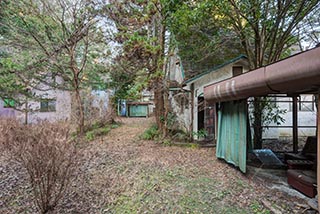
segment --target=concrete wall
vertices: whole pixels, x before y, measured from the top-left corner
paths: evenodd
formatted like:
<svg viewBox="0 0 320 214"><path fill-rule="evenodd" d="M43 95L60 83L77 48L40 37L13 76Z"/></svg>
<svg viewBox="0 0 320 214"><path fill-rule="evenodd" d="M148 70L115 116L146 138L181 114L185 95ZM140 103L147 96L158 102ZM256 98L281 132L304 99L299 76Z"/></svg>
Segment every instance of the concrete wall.
<svg viewBox="0 0 320 214"><path fill-rule="evenodd" d="M28 113L28 123L37 123L38 121L45 120L52 122L62 120L69 120L71 115L71 93L67 91L57 90L50 90L45 92L39 91L34 91L37 95L42 97L44 99L54 99L56 100L56 104L55 111L49 112L40 112L40 101L29 101L28 103L29 109L32 109L32 111ZM17 114L17 118L22 121L24 121L25 117L25 113L20 112Z"/></svg>
<svg viewBox="0 0 320 214"><path fill-rule="evenodd" d="M198 97L203 97L204 87L207 85L221 81L232 77L232 67L235 66L241 66L243 67L243 71L244 73L248 71L248 67L246 61L247 60L241 60L237 62L229 64L217 70L204 75L198 79L195 80L188 84L189 85L194 82L194 99L193 106L194 104L193 113L194 116L193 121L193 131L195 132L199 131L198 128L198 110L199 112L198 105Z"/></svg>
<svg viewBox="0 0 320 214"><path fill-rule="evenodd" d="M172 91L170 91L169 96L169 100L171 104L172 112L177 116L176 120L178 121L177 127L175 128L183 130L187 132L191 132L192 131L191 122L191 97L190 93L186 92Z"/></svg>
<svg viewBox="0 0 320 214"><path fill-rule="evenodd" d="M181 63L181 61L176 52L175 50L175 52L168 60L169 62L167 66L168 66L169 74L168 73L169 77L170 80L174 80L178 82L178 83L182 83L184 80L184 76L183 69Z"/></svg>
<svg viewBox="0 0 320 214"><path fill-rule="evenodd" d="M55 99L56 101L55 111L47 112L40 112L40 105L41 107L40 101L34 101L30 100L28 103L28 108L33 110L28 113L28 123L36 123L42 120L46 120L52 122L63 120L70 120L71 116L72 95L70 91L57 90L53 90L43 91L35 90L32 92L43 99ZM107 111L111 92L109 91L92 91L90 96L92 97L91 107L97 109L98 109L100 117ZM24 122L25 120L25 112L17 111L11 108L4 108L3 100L0 100L0 116L9 116L17 118L19 121ZM24 106L20 107L23 111Z"/></svg>

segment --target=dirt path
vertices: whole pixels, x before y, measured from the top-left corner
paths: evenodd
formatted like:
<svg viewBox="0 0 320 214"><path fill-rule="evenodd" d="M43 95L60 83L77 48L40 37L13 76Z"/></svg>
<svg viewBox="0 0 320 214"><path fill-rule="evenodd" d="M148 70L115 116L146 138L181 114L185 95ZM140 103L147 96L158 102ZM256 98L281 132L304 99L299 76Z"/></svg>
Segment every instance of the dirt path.
<svg viewBox="0 0 320 214"><path fill-rule="evenodd" d="M304 201L298 198L290 196L279 190L271 190L266 188L266 184L251 175L244 175L233 167L215 158L213 147L204 149L175 147L166 146L150 141L143 141L139 139L140 134L151 125L153 119L137 118L139 119L127 118L122 119L123 125L111 131L108 135L89 143L86 147L82 159L81 169L72 184L69 192L57 209L57 213L200 213L270 213L270 206L275 212L284 213L301 213L304 209ZM35 210L28 199L28 188L16 191L25 185L23 181L5 193L5 202L0 209L0 213L34 213ZM7 179L11 176L21 176L6 163L1 166L7 172L0 174L0 178Z"/></svg>

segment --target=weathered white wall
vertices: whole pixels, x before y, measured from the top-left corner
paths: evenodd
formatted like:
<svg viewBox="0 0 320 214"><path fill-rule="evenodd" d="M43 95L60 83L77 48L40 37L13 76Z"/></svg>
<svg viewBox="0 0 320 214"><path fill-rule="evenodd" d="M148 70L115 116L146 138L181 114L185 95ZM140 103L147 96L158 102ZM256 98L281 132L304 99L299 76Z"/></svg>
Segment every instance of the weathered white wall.
<svg viewBox="0 0 320 214"><path fill-rule="evenodd" d="M243 72L248 72L248 65L246 59L240 59L233 63L228 64L218 69L203 75L197 77L193 80L191 79L187 81L187 85L183 88L186 92L180 92L181 94L177 94L177 92L171 91L169 97L171 103L172 111L176 113L180 128L182 128L189 131L196 132L198 131L198 97L203 97L204 86L221 81L232 77L232 66L243 66ZM178 58L173 56L169 59L171 60L169 64L170 72L170 80L175 80L180 83L183 76L180 64L176 64ZM182 108L177 97L182 94L188 98L188 105L187 109L185 104ZM192 93L191 92L192 86L193 88ZM193 105L193 111L191 110ZM193 119L191 118L193 114ZM191 128L191 123L193 125Z"/></svg>
<svg viewBox="0 0 320 214"><path fill-rule="evenodd" d="M248 67L245 61L241 59L241 61L234 63L229 64L217 70L204 75L198 79L189 83L187 84L189 85L193 82L194 84L194 99L193 106L194 104L193 113L194 116L193 121L193 131L195 132L199 131L198 128L198 97L201 96L203 97L204 87L206 86L232 77L232 67L235 66L241 66L243 67L243 71L244 73L248 71Z"/></svg>
<svg viewBox="0 0 320 214"><path fill-rule="evenodd" d="M181 61L176 52L175 50L175 53L168 59L169 61L168 65L169 73L169 78L170 80L174 80L178 82L178 83L182 83L184 80L184 75L183 70L181 65Z"/></svg>
<svg viewBox="0 0 320 214"><path fill-rule="evenodd" d="M42 120L46 120L52 122L62 120L66 120L70 119L71 113L71 93L67 91L57 90L50 90L45 92L39 91L35 91L36 94L42 96L42 98L47 99L55 99L56 101L56 111L50 112L40 112L40 101L29 101L28 104L29 108L33 110L32 111L28 113L28 123L35 123ZM25 117L25 113L21 112L17 113L17 118L22 121L24 121Z"/></svg>
<svg viewBox="0 0 320 214"><path fill-rule="evenodd" d="M191 129L191 98L190 93L184 93L184 94L180 92L180 94L171 91L169 94L169 99L171 104L172 110L175 115L177 115L177 119L178 123L176 128L183 130L187 132L193 131ZM185 100L184 104L186 105L181 105L181 103L179 101L181 100L181 96L185 96Z"/></svg>

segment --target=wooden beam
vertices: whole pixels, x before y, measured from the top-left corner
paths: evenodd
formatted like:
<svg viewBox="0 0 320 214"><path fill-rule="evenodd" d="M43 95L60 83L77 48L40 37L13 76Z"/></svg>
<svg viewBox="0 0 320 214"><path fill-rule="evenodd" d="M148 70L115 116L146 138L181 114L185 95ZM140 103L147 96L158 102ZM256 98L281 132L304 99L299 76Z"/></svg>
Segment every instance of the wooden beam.
<svg viewBox="0 0 320 214"><path fill-rule="evenodd" d="M293 134L293 152L296 153L298 152L298 99L296 95L292 97L293 101L293 106L292 110L293 116Z"/></svg>

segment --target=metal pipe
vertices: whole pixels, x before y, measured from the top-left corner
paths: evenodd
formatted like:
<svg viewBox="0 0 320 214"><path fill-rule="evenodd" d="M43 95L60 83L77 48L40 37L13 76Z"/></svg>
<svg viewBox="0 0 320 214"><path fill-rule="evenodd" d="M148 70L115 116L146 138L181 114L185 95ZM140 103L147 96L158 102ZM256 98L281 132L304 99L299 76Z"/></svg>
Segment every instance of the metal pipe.
<svg viewBox="0 0 320 214"><path fill-rule="evenodd" d="M235 77L219 82L204 87L204 96L206 100L216 102L236 100L257 96L262 96L279 93L284 94L309 92L310 91L314 91L320 88L320 46L311 50L298 54L264 67L262 67Z"/></svg>

